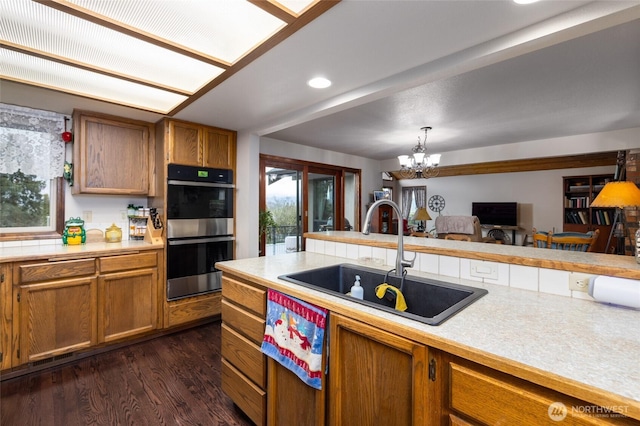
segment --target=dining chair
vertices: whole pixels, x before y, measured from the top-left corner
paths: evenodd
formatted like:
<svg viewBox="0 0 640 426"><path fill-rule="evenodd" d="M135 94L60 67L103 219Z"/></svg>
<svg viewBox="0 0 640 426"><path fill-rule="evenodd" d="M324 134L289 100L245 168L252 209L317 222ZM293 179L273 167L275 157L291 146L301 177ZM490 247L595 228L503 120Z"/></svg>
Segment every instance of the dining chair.
<svg viewBox="0 0 640 426"><path fill-rule="evenodd" d="M532 235L534 244L534 247L571 251L592 252L599 235L599 229L585 233L571 232L566 232L558 233L538 231L534 227Z"/></svg>

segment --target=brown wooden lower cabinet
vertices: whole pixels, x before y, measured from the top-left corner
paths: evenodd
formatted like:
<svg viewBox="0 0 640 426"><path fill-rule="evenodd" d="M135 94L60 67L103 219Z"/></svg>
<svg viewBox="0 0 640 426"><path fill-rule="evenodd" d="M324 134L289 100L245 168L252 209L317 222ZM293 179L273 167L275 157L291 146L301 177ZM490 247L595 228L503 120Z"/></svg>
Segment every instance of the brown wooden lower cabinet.
<svg viewBox="0 0 640 426"><path fill-rule="evenodd" d="M583 426L591 425L638 424L638 422L615 413L606 414L600 407L547 388L448 354L443 354L441 369L445 382L446 408L452 425L550 425L567 424Z"/></svg>
<svg viewBox="0 0 640 426"><path fill-rule="evenodd" d="M97 279L93 277L78 278L43 282L20 286L18 302L14 311L17 315L20 340L18 356L20 364L36 361L91 347L97 344Z"/></svg>
<svg viewBox="0 0 640 426"><path fill-rule="evenodd" d="M57 357L111 342L122 341L152 332L161 326L161 321L159 297L162 293L164 274L158 269L162 263L162 250L150 250L137 253L78 259L18 262L2 266L0 273L6 277L2 284L3 304L1 313L3 369L39 362L47 362ZM9 346L5 346L8 327L12 336Z"/></svg>
<svg viewBox="0 0 640 426"><path fill-rule="evenodd" d="M157 310L158 306L157 297L158 276L157 268L150 268L141 270L127 271L100 275L98 279L99 294L98 331L99 342L109 342L122 339L157 329Z"/></svg>
<svg viewBox="0 0 640 426"><path fill-rule="evenodd" d="M322 426L326 424L326 407L325 400L327 381L323 379L324 386L322 390L318 390L307 385L296 375L269 357L268 361L267 414L267 424L271 426L288 425Z"/></svg>
<svg viewBox="0 0 640 426"><path fill-rule="evenodd" d="M345 316L331 313L330 318L330 353L328 386L329 416L328 425L378 425L386 424L398 426L405 425L429 425L428 347L405 338L394 335Z"/></svg>
<svg viewBox="0 0 640 426"><path fill-rule="evenodd" d="M267 413L267 357L261 353L260 347L264 333L266 309L266 288L234 276L224 274L222 282L222 336L221 340L222 370L222 389L247 416L257 425L265 425Z"/></svg>
<svg viewBox="0 0 640 426"><path fill-rule="evenodd" d="M584 411L603 412L601 407L552 389L553 381L533 383L512 374L518 370L506 362L503 369L512 373L508 374L384 330L342 313L329 312L329 362L328 374L323 378L323 389L319 391L308 386L287 369L259 352L266 309L266 288L225 272L223 279L223 294L222 311L223 389L242 410L258 425L453 425L457 426L484 425L547 425L570 424L575 425L640 424L635 420L620 415L602 416L588 415ZM471 350L468 358L478 359ZM581 393L582 387L575 387L574 392Z"/></svg>

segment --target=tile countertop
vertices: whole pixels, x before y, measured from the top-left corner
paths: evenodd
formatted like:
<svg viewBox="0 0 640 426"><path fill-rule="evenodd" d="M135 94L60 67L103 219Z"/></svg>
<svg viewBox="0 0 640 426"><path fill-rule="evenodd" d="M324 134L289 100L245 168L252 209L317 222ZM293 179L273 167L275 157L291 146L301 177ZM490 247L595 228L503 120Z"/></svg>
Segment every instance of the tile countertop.
<svg viewBox="0 0 640 426"><path fill-rule="evenodd" d="M357 261L321 254L300 252L280 255L222 262L216 265L222 270L303 299L326 307L333 311L353 316L360 316L368 323L416 338L428 345L510 373L517 372L520 377L601 406L625 406L626 415L640 420L640 311L571 298L429 274L410 269L410 274L487 289L489 293L439 326L431 326L278 279L279 275L341 263L356 263Z"/></svg>
<svg viewBox="0 0 640 426"><path fill-rule="evenodd" d="M138 240L123 240L122 242L114 243L99 242L77 245L70 245L54 244L13 247L8 247L0 248L0 263L23 261L27 261L52 258L59 259L70 259L102 256L109 255L125 254L135 252L142 250L161 249L165 246L162 244L152 244Z"/></svg>

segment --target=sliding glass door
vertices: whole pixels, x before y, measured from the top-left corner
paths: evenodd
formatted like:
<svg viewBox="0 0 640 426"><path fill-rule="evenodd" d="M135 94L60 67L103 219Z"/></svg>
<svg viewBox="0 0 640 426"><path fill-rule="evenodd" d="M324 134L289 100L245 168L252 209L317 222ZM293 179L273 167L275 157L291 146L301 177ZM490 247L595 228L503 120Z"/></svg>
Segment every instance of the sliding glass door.
<svg viewBox="0 0 640 426"><path fill-rule="evenodd" d="M260 237L260 254L269 256L277 254L304 250L303 232L342 231L359 230L360 202L360 170L320 164L264 155L260 157L261 173L260 202L260 212L269 211L274 220L266 228L266 232Z"/></svg>
<svg viewBox="0 0 640 426"><path fill-rule="evenodd" d="M265 194L266 211L270 212L273 220L266 228L266 232L263 237L264 251L265 256L289 252L301 251L302 233L302 180L303 172L295 169L265 166L264 170L265 180L264 190Z"/></svg>

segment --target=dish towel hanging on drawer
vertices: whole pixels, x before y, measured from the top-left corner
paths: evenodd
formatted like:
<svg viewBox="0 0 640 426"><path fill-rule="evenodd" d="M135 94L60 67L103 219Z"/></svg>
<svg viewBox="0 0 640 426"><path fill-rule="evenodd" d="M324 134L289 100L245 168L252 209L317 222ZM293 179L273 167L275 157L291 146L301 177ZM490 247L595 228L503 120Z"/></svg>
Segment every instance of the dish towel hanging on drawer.
<svg viewBox="0 0 640 426"><path fill-rule="evenodd" d="M268 296L265 332L261 348L262 352L293 372L303 381L310 386L319 390L322 390L322 370L323 348L327 311L323 309L274 290L268 289Z"/></svg>

